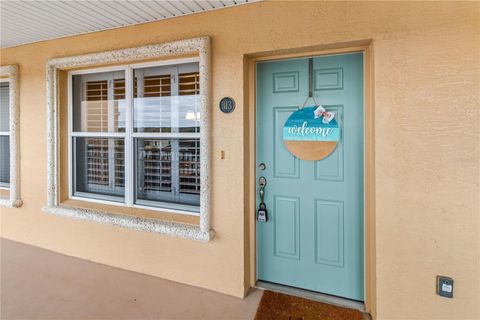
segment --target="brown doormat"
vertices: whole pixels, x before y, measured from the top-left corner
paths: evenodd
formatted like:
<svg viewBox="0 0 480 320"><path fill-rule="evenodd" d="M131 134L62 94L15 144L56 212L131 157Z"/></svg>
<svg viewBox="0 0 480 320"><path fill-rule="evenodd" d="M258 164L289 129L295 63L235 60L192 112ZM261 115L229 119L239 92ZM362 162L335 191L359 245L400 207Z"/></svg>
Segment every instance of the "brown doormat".
<svg viewBox="0 0 480 320"><path fill-rule="evenodd" d="M338 320L362 320L363 316L361 312L357 310L335 306L298 297L292 296L270 291L265 291L262 297L255 316L255 320Z"/></svg>

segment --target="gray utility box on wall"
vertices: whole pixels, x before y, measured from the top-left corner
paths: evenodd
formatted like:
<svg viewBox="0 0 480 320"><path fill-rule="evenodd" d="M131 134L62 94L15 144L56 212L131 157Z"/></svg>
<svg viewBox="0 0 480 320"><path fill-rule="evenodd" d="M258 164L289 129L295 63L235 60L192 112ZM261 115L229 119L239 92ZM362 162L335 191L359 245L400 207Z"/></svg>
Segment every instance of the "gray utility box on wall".
<svg viewBox="0 0 480 320"><path fill-rule="evenodd" d="M437 294L443 297L449 298L453 298L453 289L454 281L452 278L443 276L437 276Z"/></svg>

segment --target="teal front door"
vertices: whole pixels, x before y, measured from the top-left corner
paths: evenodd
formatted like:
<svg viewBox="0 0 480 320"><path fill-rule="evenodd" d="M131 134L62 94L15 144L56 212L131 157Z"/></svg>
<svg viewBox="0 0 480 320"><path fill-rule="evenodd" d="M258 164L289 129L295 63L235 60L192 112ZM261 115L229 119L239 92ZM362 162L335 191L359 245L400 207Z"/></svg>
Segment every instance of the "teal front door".
<svg viewBox="0 0 480 320"><path fill-rule="evenodd" d="M257 210L259 205L259 178L263 176L266 180L264 201L266 205L268 221L264 222L257 221L257 280L290 286L362 301L364 297L364 160L363 53L313 57L312 80L311 87L315 100L327 110L335 112L341 135L337 148L325 159L317 161L303 161L291 154L284 145L282 137L284 123L291 114L302 106L309 94L309 60L305 58L258 63L256 67L256 150ZM305 106L314 105L311 98Z"/></svg>

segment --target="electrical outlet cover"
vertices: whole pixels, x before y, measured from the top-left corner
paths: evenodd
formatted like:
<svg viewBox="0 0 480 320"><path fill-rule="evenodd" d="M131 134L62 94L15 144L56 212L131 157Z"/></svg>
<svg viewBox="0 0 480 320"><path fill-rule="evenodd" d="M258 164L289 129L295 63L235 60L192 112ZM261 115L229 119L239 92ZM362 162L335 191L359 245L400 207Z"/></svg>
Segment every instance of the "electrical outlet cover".
<svg viewBox="0 0 480 320"><path fill-rule="evenodd" d="M453 298L453 289L454 281L452 278L443 276L437 276L437 294L443 297L449 298Z"/></svg>

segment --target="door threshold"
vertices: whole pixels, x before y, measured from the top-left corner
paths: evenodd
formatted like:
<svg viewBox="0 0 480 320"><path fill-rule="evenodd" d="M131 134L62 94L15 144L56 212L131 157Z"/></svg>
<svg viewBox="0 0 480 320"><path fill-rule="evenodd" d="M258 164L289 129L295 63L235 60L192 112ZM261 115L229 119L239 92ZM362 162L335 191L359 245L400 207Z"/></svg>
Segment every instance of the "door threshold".
<svg viewBox="0 0 480 320"><path fill-rule="evenodd" d="M300 297L325 303L342 307L354 309L358 310L365 313L365 306L363 302L358 301L336 296L326 294L303 289L267 282L261 281L257 281L256 285L255 287L259 289L268 290Z"/></svg>

